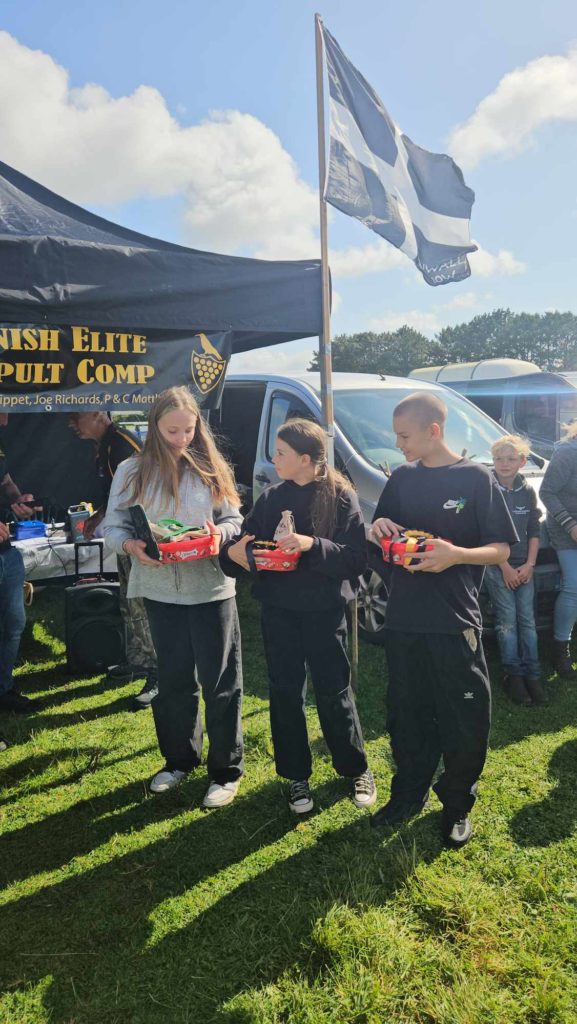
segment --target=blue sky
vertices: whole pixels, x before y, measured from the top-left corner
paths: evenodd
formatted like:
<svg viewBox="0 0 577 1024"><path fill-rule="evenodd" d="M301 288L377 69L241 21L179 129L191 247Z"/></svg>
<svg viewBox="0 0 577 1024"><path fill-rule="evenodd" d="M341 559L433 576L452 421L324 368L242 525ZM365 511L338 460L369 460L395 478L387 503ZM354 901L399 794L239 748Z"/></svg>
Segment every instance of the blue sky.
<svg viewBox="0 0 577 1024"><path fill-rule="evenodd" d="M539 312L549 309L575 310L577 203L577 5L566 0L485 1L475 7L448 0L443 4L332 0L324 6L303 0L197 2L136 0L64 3L53 0L3 0L0 17L0 158L85 206L139 230L201 248L278 258L317 256L317 158L313 14L317 8L346 53L376 89L398 125L421 146L456 156L476 194L471 233L484 251L468 281L435 289L424 285L410 263L360 225L335 211L329 228L336 299L332 332L394 328L406 321L429 332L499 306ZM314 341L286 346L259 358L259 365L303 369ZM254 357L244 356L241 366L249 367Z"/></svg>

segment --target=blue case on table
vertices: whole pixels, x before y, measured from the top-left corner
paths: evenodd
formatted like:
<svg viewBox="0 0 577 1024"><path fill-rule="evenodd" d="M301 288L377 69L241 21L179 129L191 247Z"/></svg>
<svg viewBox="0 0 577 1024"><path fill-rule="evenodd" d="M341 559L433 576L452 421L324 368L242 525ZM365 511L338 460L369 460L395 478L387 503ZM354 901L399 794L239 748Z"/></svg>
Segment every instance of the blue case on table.
<svg viewBox="0 0 577 1024"><path fill-rule="evenodd" d="M44 522L37 520L26 520L15 523L15 538L17 541L45 537L47 536L47 527Z"/></svg>

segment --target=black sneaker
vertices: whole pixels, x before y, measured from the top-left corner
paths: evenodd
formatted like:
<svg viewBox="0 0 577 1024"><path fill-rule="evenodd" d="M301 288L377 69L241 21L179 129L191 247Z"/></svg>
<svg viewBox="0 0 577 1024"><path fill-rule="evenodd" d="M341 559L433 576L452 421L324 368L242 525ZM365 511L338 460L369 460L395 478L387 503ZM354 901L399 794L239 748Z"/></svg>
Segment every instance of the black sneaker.
<svg viewBox="0 0 577 1024"><path fill-rule="evenodd" d="M289 806L292 811L297 814L301 814L306 813L312 810L314 805L311 792L308 781L291 781L289 789Z"/></svg>
<svg viewBox="0 0 577 1024"><path fill-rule="evenodd" d="M39 710L42 706L41 701L31 698L25 696L13 688L12 690L0 695L0 711L5 711L12 712L16 714L29 714Z"/></svg>
<svg viewBox="0 0 577 1024"><path fill-rule="evenodd" d="M126 683L145 678L147 674L146 670L142 667L134 666L126 662L110 667L107 672L107 681L119 684Z"/></svg>
<svg viewBox="0 0 577 1024"><path fill-rule="evenodd" d="M153 677L148 677L141 691L135 695L134 700L137 707L142 708L149 707L153 700L158 695L158 684L157 679L154 675Z"/></svg>
<svg viewBox="0 0 577 1024"><path fill-rule="evenodd" d="M465 846L471 838L473 833L472 825L466 813L452 811L444 807L442 814L442 833L444 841L446 845L455 849L459 849Z"/></svg>
<svg viewBox="0 0 577 1024"><path fill-rule="evenodd" d="M543 706L547 706L549 702L541 681L539 677L525 677L525 684L533 704Z"/></svg>
<svg viewBox="0 0 577 1024"><path fill-rule="evenodd" d="M383 807L370 817L370 825L374 828L379 828L383 827L394 828L398 827L422 812L425 803L413 804L406 804L396 801L390 800Z"/></svg>
<svg viewBox="0 0 577 1024"><path fill-rule="evenodd" d="M357 808L367 808L375 804L377 797L377 790L373 775L370 769L367 768L362 774L353 779L353 802Z"/></svg>

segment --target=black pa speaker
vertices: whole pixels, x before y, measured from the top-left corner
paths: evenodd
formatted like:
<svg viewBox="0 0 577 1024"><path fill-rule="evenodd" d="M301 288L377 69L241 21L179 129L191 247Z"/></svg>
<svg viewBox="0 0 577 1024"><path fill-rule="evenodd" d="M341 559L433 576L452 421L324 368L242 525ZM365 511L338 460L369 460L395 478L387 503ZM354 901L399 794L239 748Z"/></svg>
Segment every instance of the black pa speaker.
<svg viewBox="0 0 577 1024"><path fill-rule="evenodd" d="M119 583L99 580L81 581L65 590L65 638L67 657L67 668L69 672L99 672L124 661L126 645L124 620L121 615L119 596ZM100 546L102 566L102 544Z"/></svg>

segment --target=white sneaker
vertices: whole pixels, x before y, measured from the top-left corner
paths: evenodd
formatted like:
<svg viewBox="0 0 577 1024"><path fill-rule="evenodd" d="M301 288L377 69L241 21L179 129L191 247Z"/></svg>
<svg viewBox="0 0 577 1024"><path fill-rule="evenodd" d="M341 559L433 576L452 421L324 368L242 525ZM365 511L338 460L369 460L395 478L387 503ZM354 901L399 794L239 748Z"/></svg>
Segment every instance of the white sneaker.
<svg viewBox="0 0 577 1024"><path fill-rule="evenodd" d="M214 808L224 806L232 802L237 794L240 780L234 780L221 785L215 782L211 782L203 800L203 806L206 808Z"/></svg>
<svg viewBox="0 0 577 1024"><path fill-rule="evenodd" d="M289 807L294 813L301 814L310 812L313 808L314 804L308 780L298 781L290 781L289 792Z"/></svg>
<svg viewBox="0 0 577 1024"><path fill-rule="evenodd" d="M373 775L370 769L366 769L366 771L359 776L353 779L353 802L357 808L362 808L369 807L374 805L377 799L377 791Z"/></svg>
<svg viewBox="0 0 577 1024"><path fill-rule="evenodd" d="M178 786L185 776L185 772L178 770L171 770L165 767L152 778L149 788L152 793L159 793L167 791Z"/></svg>

